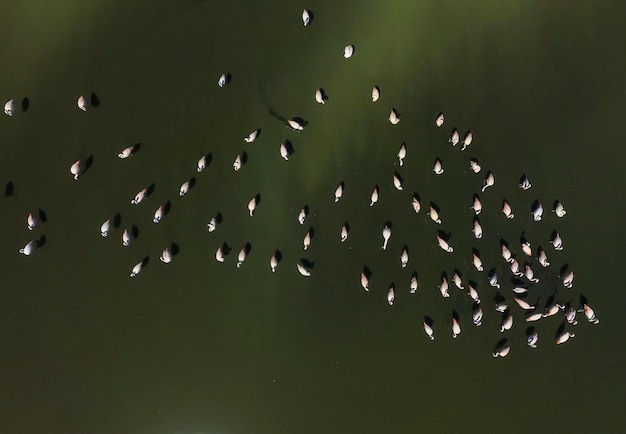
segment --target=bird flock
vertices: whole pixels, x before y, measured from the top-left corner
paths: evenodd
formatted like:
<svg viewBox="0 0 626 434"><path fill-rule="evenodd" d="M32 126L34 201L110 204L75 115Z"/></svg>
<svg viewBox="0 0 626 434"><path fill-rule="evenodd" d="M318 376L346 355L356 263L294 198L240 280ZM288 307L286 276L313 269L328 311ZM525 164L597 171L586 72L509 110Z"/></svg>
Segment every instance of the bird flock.
<svg viewBox="0 0 626 434"><path fill-rule="evenodd" d="M496 175L488 169L483 177L475 178L483 171L478 158L468 157L468 183L474 183L476 191L468 201L471 217L471 229L476 245L471 252L456 254L467 255L459 260L460 264L471 263L481 279L477 281L463 277L470 273L460 265L449 274L443 269L437 286L444 302L451 296L449 280L460 291L468 294L468 310L462 313L453 310L446 329L454 339L460 336L462 318L467 314L474 326L481 327L485 303L481 303L481 294L490 291L489 298L493 300L493 309L501 315L499 331L504 335L513 327L514 319L528 324L526 331L527 345L533 348L538 347L539 335L532 323L554 316L562 317L562 323L556 327L555 344L562 344L576 336L571 330L577 323L576 314L581 311L589 323L598 325L599 321L585 296L579 295L580 301L573 301L568 296L574 284L574 273L567 263L555 271L543 246L549 243L553 248L555 258L562 261L563 241L557 229L553 230L549 238L530 241L522 231L518 244L501 238L499 246L481 245L483 234L480 215L483 210L480 195L489 195L496 183ZM528 212L516 209L503 197L501 211L506 220L524 219L524 224L531 225L547 217L555 223L568 214L560 200L553 200L551 216L545 216L541 200L528 196ZM426 225L433 225L432 244L441 249L441 255L454 254L451 232L438 229L445 226L445 214L452 211L442 209L433 201L427 204ZM389 286L373 281L373 269L364 264L359 283L366 293L383 291L389 306L395 305L397 288L393 282ZM474 133L469 129L463 136L455 126L449 134L442 134L442 142L463 152L474 149ZM397 153L397 171L390 170L389 182L399 192L407 190L400 170L411 170L405 163L408 151L408 145L402 141ZM93 163L90 157L70 163L69 171L74 180L79 181ZM391 221L381 222L382 242L371 247L389 251L393 227ZM480 251L498 249L503 261L486 271ZM100 226L101 237L107 237L121 224L121 214L106 218ZM45 236L26 242L18 252L28 257L45 244ZM129 201L131 205L138 206L155 190L153 184L141 187ZM39 210L27 214L27 229L33 231L39 223L48 220L45 211ZM171 264L180 247L172 242L160 252L159 258L163 264ZM312 260L302 258L294 262L300 275L307 278L313 277ZM81 95L77 100L77 107L84 112L98 106L99 100L92 93L91 98ZM308 123L298 116L285 121L286 127L299 134L304 134ZM492 357L506 357L512 346L506 337L497 342L492 352ZM433 341L439 332L432 317L426 316L423 321L423 328L428 338ZM157 225L170 211L172 202L166 201L154 211L152 222ZM231 249L226 241L217 246L215 261L225 263ZM139 229L134 225L123 230L122 246L130 246ZM415 214L423 214L421 196L415 192L407 202ZM216 233L223 218L219 213L207 218L206 231ZM121 149L117 156L122 160L132 158L140 149L140 143ZM417 293L420 286L417 270L413 270L406 289L410 295ZM268 262L272 273L277 272L283 259L280 250L276 249ZM247 201L247 214L253 219L262 195L258 193ZM131 267L130 278L138 276L148 264L149 256L145 256ZM329 200L339 203L347 190L344 182L340 180ZM198 175L207 168L211 160L211 153L200 155L195 168ZM279 143L279 156L287 162L293 151L290 141ZM195 186L196 178L191 175L178 189L178 196L184 196ZM247 242L238 252L236 268L242 267L252 247ZM539 286L540 280L559 281L564 290L555 289L550 293ZM323 106L329 100L326 91L321 87L314 91L314 101ZM399 266L407 269L410 249L405 243L400 251ZM375 207L383 190L376 183L369 198L369 207ZM302 240L302 251L308 251L314 236L313 227L306 231ZM437 156L431 169L435 176L445 176L443 161ZM387 119L392 126L401 123L401 113L393 106ZM305 204L294 218L303 226L311 212ZM345 242L350 234L350 224L346 221L339 230L339 243ZM233 169L238 172L247 161L245 151L234 158ZM441 129L446 121L444 112L433 115L433 128ZM533 186L528 177L522 173L518 187L527 193ZM260 127L242 137L245 143L253 143L261 134ZM231 73L222 73L216 83L222 88L231 84ZM3 106L6 116L13 116L17 109L13 98ZM309 27L313 20L313 12L305 9L302 13L303 26ZM381 89L375 84L371 90L372 104L381 99ZM355 45L349 44L344 47L344 59L350 59L355 53ZM432 290L436 284L429 284L427 290ZM509 270L498 273L503 267Z"/></svg>

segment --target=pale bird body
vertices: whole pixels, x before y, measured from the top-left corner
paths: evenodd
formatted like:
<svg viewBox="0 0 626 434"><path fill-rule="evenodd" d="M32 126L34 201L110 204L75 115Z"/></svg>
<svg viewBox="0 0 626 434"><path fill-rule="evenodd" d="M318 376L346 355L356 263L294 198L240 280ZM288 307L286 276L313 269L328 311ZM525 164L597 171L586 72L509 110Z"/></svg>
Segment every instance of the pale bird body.
<svg viewBox="0 0 626 434"><path fill-rule="evenodd" d="M452 253L453 251L453 247L449 245L447 241L438 236L437 237L437 241L440 248L449 253Z"/></svg>

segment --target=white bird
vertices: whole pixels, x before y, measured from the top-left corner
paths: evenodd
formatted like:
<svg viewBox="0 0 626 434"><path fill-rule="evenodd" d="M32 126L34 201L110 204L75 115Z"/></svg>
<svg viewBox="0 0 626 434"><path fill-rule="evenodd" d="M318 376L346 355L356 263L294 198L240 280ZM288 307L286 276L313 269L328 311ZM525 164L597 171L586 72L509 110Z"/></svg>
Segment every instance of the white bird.
<svg viewBox="0 0 626 434"><path fill-rule="evenodd" d="M434 334L434 332L432 328L427 322L423 322L423 325L425 332L430 339L430 340L434 340L435 339Z"/></svg>
<svg viewBox="0 0 626 434"><path fill-rule="evenodd" d="M481 171L481 167L477 159L473 158L471 159L470 160L470 168L474 173L478 173Z"/></svg>
<svg viewBox="0 0 626 434"><path fill-rule="evenodd" d="M257 129L244 138L244 141L247 143L252 143L257 137L260 131L260 129Z"/></svg>
<svg viewBox="0 0 626 434"><path fill-rule="evenodd" d="M217 226L217 218L213 216L207 225L208 232L214 232Z"/></svg>
<svg viewBox="0 0 626 434"><path fill-rule="evenodd" d="M102 224L100 229L102 237L107 237L108 235L109 230L111 226L111 220L109 219Z"/></svg>
<svg viewBox="0 0 626 434"><path fill-rule="evenodd" d="M377 186L375 186L372 192L370 200L370 207L374 205L379 199L379 191Z"/></svg>
<svg viewBox="0 0 626 434"><path fill-rule="evenodd" d="M305 207L301 209L298 215L298 220L299 224L303 225L307 216L307 208Z"/></svg>
<svg viewBox="0 0 626 434"><path fill-rule="evenodd" d="M322 89L320 88L318 88L315 93L315 99L317 103L321 104L325 104L324 93Z"/></svg>
<svg viewBox="0 0 626 434"><path fill-rule="evenodd" d="M547 267L551 264L550 263L545 252L541 247L538 252L538 261L543 267Z"/></svg>
<svg viewBox="0 0 626 434"><path fill-rule="evenodd" d="M306 9L304 9L302 13L302 18L303 24L305 27L309 25L310 21L310 14L308 10Z"/></svg>
<svg viewBox="0 0 626 434"><path fill-rule="evenodd" d="M134 277L142 271L144 265L144 261L142 259L142 261L136 264L133 268L130 274L130 277Z"/></svg>
<svg viewBox="0 0 626 434"><path fill-rule="evenodd" d="M206 167L207 161L207 157L208 156L204 155L198 160L197 165L197 171L198 173L203 171Z"/></svg>
<svg viewBox="0 0 626 434"><path fill-rule="evenodd" d="M563 245L562 240L558 232L554 231L554 232L551 238L550 242L554 247L557 251L563 250Z"/></svg>
<svg viewBox="0 0 626 434"><path fill-rule="evenodd" d="M74 180L78 180L80 176L83 172L84 168L83 164L81 160L77 161L71 165L70 170L71 174L74 175Z"/></svg>
<svg viewBox="0 0 626 434"><path fill-rule="evenodd" d="M566 215L566 211L564 208L564 207L560 201L556 201L555 205L554 206L553 212L555 212L556 216L560 218Z"/></svg>
<svg viewBox="0 0 626 434"><path fill-rule="evenodd" d="M567 341L571 338L575 337L575 334L570 332L565 331L562 333L557 337L556 344L561 344Z"/></svg>
<svg viewBox="0 0 626 434"><path fill-rule="evenodd" d="M486 176L483 183L484 184L481 191L484 192L487 188L492 186L495 184L495 180L494 176L491 171L489 171Z"/></svg>
<svg viewBox="0 0 626 434"><path fill-rule="evenodd" d="M537 348L538 337L538 333L535 331L534 331L528 335L527 338L527 344L532 348Z"/></svg>
<svg viewBox="0 0 626 434"><path fill-rule="evenodd" d="M573 284L574 275L573 271L569 271L563 276L562 277L562 282L565 288L572 288Z"/></svg>
<svg viewBox="0 0 626 434"><path fill-rule="evenodd" d="M452 320L452 337L455 338L461 333L461 329L459 324L456 318L453 317Z"/></svg>
<svg viewBox="0 0 626 434"><path fill-rule="evenodd" d="M531 247L530 242L524 239L523 239L521 244L521 248L524 254L525 254L530 257L532 256L532 251Z"/></svg>
<svg viewBox="0 0 626 434"><path fill-rule="evenodd" d="M476 239L480 239L483 235L483 231L478 219L479 218L475 216L473 220L473 233Z"/></svg>
<svg viewBox="0 0 626 434"><path fill-rule="evenodd" d="M217 262L223 263L225 260L225 255L223 249L223 245L220 245L217 250L215 256Z"/></svg>
<svg viewBox="0 0 626 434"><path fill-rule="evenodd" d="M183 196L190 190L191 186L192 180L188 180L181 185L179 189L179 196L181 197Z"/></svg>
<svg viewBox="0 0 626 434"><path fill-rule="evenodd" d="M576 310L570 306L569 307L569 302L565 307L564 309L567 322L573 325L577 325L576 314Z"/></svg>
<svg viewBox="0 0 626 434"><path fill-rule="evenodd" d="M415 213L419 213L421 209L421 205L419 199L417 195L414 195L412 199L412 203L411 204L415 212Z"/></svg>
<svg viewBox="0 0 626 434"><path fill-rule="evenodd" d="M494 358L501 357L506 357L510 352L510 345L506 344L503 344L491 354Z"/></svg>
<svg viewBox="0 0 626 434"><path fill-rule="evenodd" d="M402 167L404 163L404 159L406 158L407 153L406 144L403 142L400 147L397 155L399 162L399 166Z"/></svg>
<svg viewBox="0 0 626 434"><path fill-rule="evenodd" d="M244 245L241 249L238 255L238 262L236 263L236 267L239 268L241 267L247 256L247 247Z"/></svg>
<svg viewBox="0 0 626 434"><path fill-rule="evenodd" d="M508 306L506 302L502 301L495 303L495 310L502 313L506 312L506 311L508 308Z"/></svg>
<svg viewBox="0 0 626 434"><path fill-rule="evenodd" d="M253 216L258 203L257 198L255 195L249 202L247 206L248 211L250 216Z"/></svg>
<svg viewBox="0 0 626 434"><path fill-rule="evenodd" d="M525 321L528 322L532 322L537 321L544 317L544 315L540 312L536 310L529 312L526 315Z"/></svg>
<svg viewBox="0 0 626 434"><path fill-rule="evenodd" d="M478 303L476 303L473 310L472 317L474 325L479 326L482 324L483 313L482 309Z"/></svg>
<svg viewBox="0 0 626 434"><path fill-rule="evenodd" d="M4 111L6 115L11 116L12 116L15 111L15 108L14 99L10 99L12 100L7 101L4 106Z"/></svg>
<svg viewBox="0 0 626 434"><path fill-rule="evenodd" d="M365 291L369 291L369 280L367 276L364 272L362 272L360 278L361 285Z"/></svg>
<svg viewBox="0 0 626 434"><path fill-rule="evenodd" d="M153 223L159 223L162 218L164 214L164 205L160 205L157 209L154 214L153 221Z"/></svg>
<svg viewBox="0 0 626 434"><path fill-rule="evenodd" d="M164 249L161 254L160 259L162 262L167 264L171 262L172 258L172 253L169 247L168 247Z"/></svg>
<svg viewBox="0 0 626 434"><path fill-rule="evenodd" d="M341 198L343 194L343 182L337 186L337 187L334 194L334 202L337 203Z"/></svg>
<svg viewBox="0 0 626 434"><path fill-rule="evenodd" d="M462 143L463 147L462 145L461 151L464 151L471 143L473 139L473 135L469 130L466 134Z"/></svg>
<svg viewBox="0 0 626 434"><path fill-rule="evenodd" d="M393 283L389 288L388 290L387 299L389 305L393 305L395 298L394 287Z"/></svg>
<svg viewBox="0 0 626 434"><path fill-rule="evenodd" d="M380 96L380 91L378 87L376 86L375 85L372 89L371 98L372 98L372 102L377 102Z"/></svg>
<svg viewBox="0 0 626 434"><path fill-rule="evenodd" d="M125 148L117 154L120 159L125 159L132 156L134 154L135 150L136 147L134 145Z"/></svg>
<svg viewBox="0 0 626 434"><path fill-rule="evenodd" d="M140 202L144 200L147 194L148 190L147 188L143 188L143 189L139 191L131 201L131 204L136 205L140 203Z"/></svg>
<svg viewBox="0 0 626 434"><path fill-rule="evenodd" d="M519 264L516 259L512 258L512 259L510 262L510 270L515 276L522 277L524 276L524 273L521 272Z"/></svg>
<svg viewBox="0 0 626 434"><path fill-rule="evenodd" d="M488 278L489 280L489 284L493 287L500 288L500 284L498 282L498 278L495 269L489 274Z"/></svg>
<svg viewBox="0 0 626 434"><path fill-rule="evenodd" d="M585 315L589 322L594 323L592 324L597 324L599 323L599 319L597 319L597 318L594 311L589 305L585 303L583 306L583 310Z"/></svg>
<svg viewBox="0 0 626 434"><path fill-rule="evenodd" d="M128 228L126 228L123 233L122 236L122 245L126 247L127 246L129 246L132 236L131 230L130 232Z"/></svg>
<svg viewBox="0 0 626 434"><path fill-rule="evenodd" d="M533 208L531 212L532 212L533 217L534 221L541 221L543 213L543 208L541 204L537 202L537 203Z"/></svg>
<svg viewBox="0 0 626 434"><path fill-rule="evenodd" d="M513 319L512 315L508 315L505 313L502 317L501 323L500 332L503 332L512 328L513 323Z"/></svg>
<svg viewBox="0 0 626 434"><path fill-rule="evenodd" d="M435 121L435 123L437 127L441 127L444 123L444 114L442 113L440 113L437 117Z"/></svg>
<svg viewBox="0 0 626 434"><path fill-rule="evenodd" d="M408 249L406 246L404 246L401 253L401 259L400 257L401 263L401 267L404 268L407 266L409 260Z"/></svg>
<svg viewBox="0 0 626 434"><path fill-rule="evenodd" d="M462 285L462 280L458 272L457 273L456 269L453 275L453 282L457 287L458 289L463 290L466 288Z"/></svg>
<svg viewBox="0 0 626 434"><path fill-rule="evenodd" d="M349 58L354 54L354 46L352 45L348 45L344 47L344 58L348 59Z"/></svg>
<svg viewBox="0 0 626 434"><path fill-rule="evenodd" d="M340 238L341 242L345 242L347 240L348 236L348 227L347 223L342 226L340 234Z"/></svg>
<svg viewBox="0 0 626 434"><path fill-rule="evenodd" d="M517 294L525 294L528 292L528 288L526 286L520 285L516 285L518 286L513 287L512 291Z"/></svg>
<svg viewBox="0 0 626 434"><path fill-rule="evenodd" d="M394 109L392 107L392 109L389 116L389 120L392 125L397 125L400 121L400 116L398 112Z"/></svg>
<svg viewBox="0 0 626 434"><path fill-rule="evenodd" d="M23 254L27 256L31 255L37 247L37 241L33 240L30 240L23 248L19 249L19 253Z"/></svg>
<svg viewBox="0 0 626 434"><path fill-rule="evenodd" d="M473 253L472 256L473 260L473 264L478 272L482 272L484 268L481 260L479 256L475 253Z"/></svg>
<svg viewBox="0 0 626 434"><path fill-rule="evenodd" d="M227 77L225 73L221 75L218 80L218 86L220 87L224 87L227 83Z"/></svg>
<svg viewBox="0 0 626 434"><path fill-rule="evenodd" d="M501 245L501 252L503 259L507 262L512 263L514 260L512 253L510 251L507 246L503 243Z"/></svg>
<svg viewBox="0 0 626 434"><path fill-rule="evenodd" d="M447 279L445 275L442 275L441 283L439 287L441 293L444 298L448 298L449 296L448 290L449 286Z"/></svg>
<svg viewBox="0 0 626 434"><path fill-rule="evenodd" d="M444 173L442 162L439 158L436 158L433 169L433 172L438 175L440 175Z"/></svg>
<svg viewBox="0 0 626 434"><path fill-rule="evenodd" d="M280 154L282 158L286 161L290 160L289 159L289 151L285 143L281 143L280 146Z"/></svg>
<svg viewBox="0 0 626 434"><path fill-rule="evenodd" d="M546 307L545 312L542 316L545 317L549 317L554 315L559 312L560 308L558 304L554 303L553 303Z"/></svg>
<svg viewBox="0 0 626 434"><path fill-rule="evenodd" d="M78 98L77 103L77 105L80 110L85 111L87 110L89 104L87 99L82 95Z"/></svg>
<svg viewBox="0 0 626 434"><path fill-rule="evenodd" d="M522 190L526 190L530 189L532 185L531 184L529 180L524 173L520 179L519 185Z"/></svg>
<svg viewBox="0 0 626 434"><path fill-rule="evenodd" d="M453 247L450 246L447 241L438 236L437 237L437 241L440 248L449 253L452 253L453 251Z"/></svg>
<svg viewBox="0 0 626 434"><path fill-rule="evenodd" d="M295 119L291 119L287 121L288 126L292 128L294 130L299 132L303 130L304 126L299 120Z"/></svg>
<svg viewBox="0 0 626 434"><path fill-rule="evenodd" d="M438 212L431 204L429 207L429 212L427 213L430 217L435 223L440 224L442 223L441 218L440 220Z"/></svg>
<svg viewBox="0 0 626 434"><path fill-rule="evenodd" d="M385 223L382 233L383 238L383 242L382 249L385 250L386 250L388 242L391 236L391 228L386 224Z"/></svg>
<svg viewBox="0 0 626 434"><path fill-rule="evenodd" d="M235 171L237 171L241 168L242 164L242 160L240 155L237 155L237 156L233 164L233 167Z"/></svg>
<svg viewBox="0 0 626 434"><path fill-rule="evenodd" d="M297 263L297 268L299 272L302 276L309 277L311 276L311 272L302 265L303 264Z"/></svg>
<svg viewBox="0 0 626 434"><path fill-rule="evenodd" d="M37 223L37 220L34 214L32 212L28 214L27 219L27 226L28 230L33 230Z"/></svg>
<svg viewBox="0 0 626 434"><path fill-rule="evenodd" d="M503 200L503 204L502 211L504 215L505 215L507 219L512 219L514 218L514 214L510 205L507 200Z"/></svg>
<svg viewBox="0 0 626 434"><path fill-rule="evenodd" d="M414 272L410 280L410 293L413 294L417 291L418 287L418 281L417 274Z"/></svg>
<svg viewBox="0 0 626 434"><path fill-rule="evenodd" d="M452 144L452 146L456 146L460 139L458 130L455 128L454 128L451 133L451 135L449 139L448 138L448 143Z"/></svg>
<svg viewBox="0 0 626 434"><path fill-rule="evenodd" d="M469 285L468 283L468 293L469 295L476 304L480 304L480 300L479 295L475 287L470 283Z"/></svg>
<svg viewBox="0 0 626 434"><path fill-rule="evenodd" d="M534 273L532 269L530 264L525 264L524 271L525 269L524 273L525 277L530 281L534 283L538 283L539 281L539 279L535 277L534 278Z"/></svg>
<svg viewBox="0 0 626 434"><path fill-rule="evenodd" d="M472 209L473 209L476 216L480 214L482 210L482 205L478 195L476 194L474 194L473 199L473 204L471 208Z"/></svg>
<svg viewBox="0 0 626 434"><path fill-rule="evenodd" d="M276 272L276 271L278 264L278 260L276 256L276 254L273 254L270 260L270 267L272 272Z"/></svg>
<svg viewBox="0 0 626 434"><path fill-rule="evenodd" d="M524 300L516 297L514 297L514 300L519 306L521 308L524 310L534 310L536 306L530 304Z"/></svg>
<svg viewBox="0 0 626 434"><path fill-rule="evenodd" d="M307 251L306 250L310 247L312 237L311 233L311 229L309 229L305 235L305 236L303 239L303 250Z"/></svg>
<svg viewBox="0 0 626 434"><path fill-rule="evenodd" d="M397 190L402 191L403 189L402 185L402 181L399 177L399 175L394 173L393 178L393 182L394 186Z"/></svg>

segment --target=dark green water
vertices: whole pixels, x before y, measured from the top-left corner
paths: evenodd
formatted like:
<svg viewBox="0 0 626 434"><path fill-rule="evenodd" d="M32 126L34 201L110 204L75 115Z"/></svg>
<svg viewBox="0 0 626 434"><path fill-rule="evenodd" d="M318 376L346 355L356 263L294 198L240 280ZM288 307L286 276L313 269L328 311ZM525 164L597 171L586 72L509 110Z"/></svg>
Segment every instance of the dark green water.
<svg viewBox="0 0 626 434"><path fill-rule="evenodd" d="M30 99L29 110L0 118L0 184L14 184L14 195L0 198L1 255L0 316L0 433L79 433L514 432L625 432L624 361L621 273L624 202L622 127L625 110L626 33L621 30L626 8L619 2L453 1L332 2L184 1L164 2L68 1L58 5L31 0L2 7L0 98ZM493 309L493 290L471 264L471 247L479 248L486 270L496 266L509 303L513 303L508 268L500 256L499 239L506 238L516 253L522 230L534 246L542 243L553 265L547 269L532 265L541 282L531 289L531 302L558 289L557 300L577 302L583 293L602 321L594 327L579 313L575 339L557 347L553 341L563 315L538 321L539 349L526 346L524 313L513 305L514 327L500 335L500 314ZM437 288L441 272L458 268L478 283L484 314L482 327L472 326L470 298L450 284L451 297L443 300ZM497 184L482 195L484 238L473 239L471 201L488 169L494 172ZM445 143L452 127L475 133L472 145L463 153ZM71 178L70 164L93 155L93 165L77 182ZM102 104L83 113L75 105L79 95L95 92ZM555 275L564 263L575 271L574 289L564 289ZM454 253L447 255L435 245L436 230L451 232ZM27 213L42 208L49 218L30 233L25 226ZM512 346L509 357L494 360L490 353L503 334ZM99 226L119 211L122 226L102 239ZM302 135L287 129L281 119L297 116L309 121ZM43 234L47 243L28 258L16 251ZM161 250L174 241L181 251L168 266L158 260ZM127 248L121 247L121 231L135 223L140 235ZM154 182L155 192L137 207L129 204L137 191ZM154 209L170 199L172 210L157 226L151 222ZM295 264L300 257L314 261L312 278L299 276ZM215 262L215 251L224 240L234 249L223 265ZM554 228L562 234L565 250L556 253L547 242ZM368 294L359 287L359 275L364 264L373 271ZM441 228L424 214L431 200L441 208ZM383 222L394 224L388 251L380 250ZM547 209L541 222L533 222L529 210L535 198ZM288 138L296 151L287 163L279 156L279 144ZM433 318L436 340L428 341L421 324L425 314ZM462 335L452 340L450 320L453 308L459 313ZM241 269L235 267L237 252L248 241L253 248ZM142 149L130 159L119 160L118 151L140 141ZM558 220L549 210L556 197L564 203L568 215ZM214 233L206 231L206 222L219 211L225 219ZM131 267L147 255L150 263L136 278L129 279ZM206 152L213 154L209 167L198 175L195 161ZM194 175L198 183L185 197L178 197L179 186ZM403 140L409 149L405 165L399 169L395 155ZM310 250L302 252L302 238L310 225L316 230ZM262 200L253 218L248 217L246 204L258 192ZM517 217L509 222L500 211L503 197L510 202ZM269 259L276 248L284 255L276 273L270 273ZM249 162L236 174L231 163L245 149ZM408 268L400 269L399 256L404 243L411 249ZM330 97L324 106L316 104L313 93L321 85ZM305 29L299 15L305 6L314 12L314 21ZM418 271L420 289L410 296L408 286L412 270ZM410 206L412 192L420 193L423 209L417 216ZM478 176L469 171L469 157L478 157L484 170ZM390 181L395 170L403 176L405 189L397 192ZM347 242L340 244L338 231L346 220L352 228ZM436 177L431 170L435 156L443 159L445 174ZM295 219L305 203L312 211L303 227ZM524 171L534 184L528 192L516 187ZM370 209L369 198L373 185L380 185L380 201ZM390 308L385 298L391 281L396 284L396 301ZM222 72L232 73L232 83L220 89L216 81ZM337 183L347 186L339 204L332 203ZM395 127L387 119L392 106L403 115ZM373 85L381 87L381 99L373 105L369 96ZM242 138L261 127L261 137L249 145ZM344 45L357 47L352 59L342 58ZM437 130L433 119L442 110L446 124Z"/></svg>

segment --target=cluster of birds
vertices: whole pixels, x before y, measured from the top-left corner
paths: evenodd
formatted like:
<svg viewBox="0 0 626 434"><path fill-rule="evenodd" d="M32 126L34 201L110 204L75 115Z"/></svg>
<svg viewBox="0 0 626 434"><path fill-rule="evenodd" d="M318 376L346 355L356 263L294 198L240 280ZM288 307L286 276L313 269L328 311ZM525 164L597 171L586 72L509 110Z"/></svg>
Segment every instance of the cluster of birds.
<svg viewBox="0 0 626 434"><path fill-rule="evenodd" d="M570 302L561 303L556 301L557 291L549 297L544 307L539 307L539 299L534 303L528 302L528 292L540 281L533 269L533 258L544 270L551 266L546 252L540 244L533 250L530 242L522 232L519 246L523 256L518 256L506 240L500 240L501 256L509 267L512 297L516 305L525 312L524 319L528 323L563 313L566 319L557 331L556 344L562 344L576 335L565 329L565 323L576 325L576 312L582 312L590 323L599 324L594 311L582 295L579 308L574 308ZM502 293L497 272L494 268L487 272L486 282L495 289L495 310L501 314L500 333L510 330L514 322L509 304ZM477 326L482 325L483 313L477 281L463 281L463 273L455 268L451 281L460 291L466 291L472 301L472 323ZM477 191L472 198L473 221L472 232L477 241L484 235L479 216L483 210L480 197ZM463 136L453 127L447 142L453 147L459 146L461 151L467 150L474 141L474 134L468 130ZM454 253L449 233L438 230L432 240L446 253ZM91 165L91 157L71 163L70 174L78 181ZM565 288L573 288L574 272L564 265L556 276ZM100 229L101 237L107 237L112 229L119 226L121 218L118 214L102 223ZM178 251L178 246L174 243L161 250L160 259L165 265L170 263ZM441 210L434 202L430 202L426 213L435 225L442 225ZM133 205L138 205L151 195L154 185L141 188L129 202ZM45 243L45 236L29 242L18 252L28 256ZM27 215L27 228L33 231L38 222L46 220L45 213L41 210ZM301 258L296 264L297 271L304 277L312 276L312 262ZM496 358L508 355L511 347L507 339L502 339L491 354ZM535 200L529 208L533 221L542 221L544 209L539 200ZM171 205L169 201L155 209L152 221L157 225L168 213ZM91 99L81 95L77 101L78 109L85 111L99 103L92 93ZM286 121L286 126L298 133L303 132L307 124L303 119L295 117ZM387 250L392 234L391 222L384 222L382 230L382 249ZM480 189L480 195L495 185L495 174L487 170ZM365 291L370 292L371 271L366 265L360 275L360 284ZM441 275L439 289L444 299L450 297L448 274L444 271ZM220 263L224 262L231 249L225 241L216 249L215 258ZM457 338L461 332L459 314L453 309L451 325L452 337ZM478 248L472 250L472 263L477 272L481 273L485 270ZM435 340L434 321L426 315L423 322L424 331L431 340ZM554 230L549 240L555 251L563 251L563 241L558 231ZM139 151L140 144L123 148L117 156L121 159L130 158ZM123 231L121 244L128 246L138 231L134 226ZM528 346L537 348L539 337L533 326L526 331ZM253 217L260 202L260 193L248 200L247 209L249 216ZM397 153L398 167L405 167L408 145L402 143ZM135 277L143 270L150 258L146 256L132 267L129 277ZM236 266L241 267L250 251L251 245L247 242L238 253ZM277 249L269 260L271 272L276 272L283 255ZM551 209L557 218L562 218L567 214L562 202L555 200ZM208 220L207 231L213 233L223 219L219 213ZM399 172L394 172L391 178L393 186L399 191L404 191L404 182ZM288 141L279 145L279 154L285 160L289 160L292 150ZM511 204L503 198L501 211L507 219L515 218ZM179 196L184 196L196 183L192 176L179 187ZM212 155L206 154L199 158L196 169L199 174L206 168ZM419 286L417 271L413 271L409 283L409 293L416 293ZM414 213L419 214L422 209L420 195L414 194L410 203ZM238 172L247 159L245 152L236 156L232 168ZM314 96L316 103L325 104L328 98L324 89L319 87ZM432 171L437 177L444 174L443 161L436 157ZM400 255L400 266L405 269L409 261L409 250L405 244ZM400 113L392 107L388 119L391 125L398 125L401 120ZM469 158L469 167L475 175L483 170L477 158ZM346 222L339 231L340 243L348 239L351 226ZM380 189L377 184L371 192L369 207L375 206L379 199ZM314 231L310 227L303 239L303 251L311 246ZM345 184L340 181L334 192L334 201L339 202L344 194ZM304 206L297 215L298 222L303 226L309 214L309 206ZM533 186L527 176L523 173L518 184L521 189L527 191ZM394 305L396 288L393 283L387 288L387 303ZM231 82L231 73L223 73L218 80L218 87L224 87ZM260 136L260 127L243 138L246 143L252 143ZM303 26L310 26L313 16L311 11L303 10L302 15ZM12 116L16 109L13 98L4 105L5 114ZM436 128L443 127L445 120L444 113L439 113L433 118ZM380 98L380 88L374 85L371 92L372 103L376 103ZM352 44L344 47L344 58L353 57L355 48Z"/></svg>

